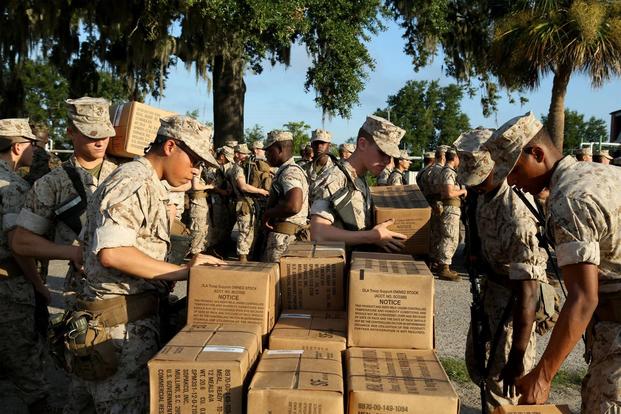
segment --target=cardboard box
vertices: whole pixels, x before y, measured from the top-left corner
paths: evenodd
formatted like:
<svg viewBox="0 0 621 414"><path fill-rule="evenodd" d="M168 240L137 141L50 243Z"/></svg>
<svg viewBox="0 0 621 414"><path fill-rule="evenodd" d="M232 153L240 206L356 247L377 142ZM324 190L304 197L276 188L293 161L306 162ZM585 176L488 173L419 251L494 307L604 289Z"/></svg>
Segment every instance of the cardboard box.
<svg viewBox="0 0 621 414"><path fill-rule="evenodd" d="M111 138L107 149L107 153L118 157L131 158L144 155L144 149L155 140L160 124L160 118L175 114L174 112L166 111L138 102L130 102L119 105L114 105L110 107L110 113L111 121L115 129L116 133L115 137Z"/></svg>
<svg viewBox="0 0 621 414"><path fill-rule="evenodd" d="M346 258L345 243L320 243L296 241L289 245L280 260L281 290L283 309L329 310L345 310L344 285L344 270Z"/></svg>
<svg viewBox="0 0 621 414"><path fill-rule="evenodd" d="M415 184L404 186L390 186L372 187L371 190L374 207L375 223L381 223L393 218L395 222L389 229L406 235L405 250L402 252L417 255L427 254L429 250L429 222L431 215L431 210L424 196Z"/></svg>
<svg viewBox="0 0 621 414"><path fill-rule="evenodd" d="M244 386L248 372L251 370L261 351L261 332L260 325L212 325L185 327L148 363L150 390L150 410L151 414L168 413L188 414L193 413L221 413L242 414L244 406Z"/></svg>
<svg viewBox="0 0 621 414"><path fill-rule="evenodd" d="M348 326L347 347L360 347L432 349L434 345L434 278L424 262L365 259L357 259L352 262L349 283Z"/></svg>
<svg viewBox="0 0 621 414"><path fill-rule="evenodd" d="M294 414L309 414L314 413L339 414L344 412L342 367L340 353L296 350L268 350L262 356L249 388L248 397L248 413L257 414L279 413Z"/></svg>
<svg viewBox="0 0 621 414"><path fill-rule="evenodd" d="M338 354L346 349L347 320L345 311L321 311L289 310L282 313L269 338L269 349L300 349L310 351L329 351Z"/></svg>
<svg viewBox="0 0 621 414"><path fill-rule="evenodd" d="M229 266L197 266L190 269L190 275L188 285L188 325L199 325L219 323L236 324L256 323L260 325L265 339L273 327L278 313L277 302L277 292L278 266L273 263L253 263L241 264L237 262L229 262Z"/></svg>
<svg viewBox="0 0 621 414"><path fill-rule="evenodd" d="M459 399L437 357L433 350L411 350L351 348L347 350L346 369L348 380L348 414L384 414L393 413L426 414L430 413L457 414L459 410Z"/></svg>
<svg viewBox="0 0 621 414"><path fill-rule="evenodd" d="M508 414L512 413L531 414L573 414L567 405L520 405L518 406L503 406L499 407L494 410L494 414Z"/></svg>
<svg viewBox="0 0 621 414"><path fill-rule="evenodd" d="M400 254L381 252L352 251L351 256L351 262L358 259L360 260L363 259L388 260L409 261L414 260L412 255L404 254Z"/></svg>

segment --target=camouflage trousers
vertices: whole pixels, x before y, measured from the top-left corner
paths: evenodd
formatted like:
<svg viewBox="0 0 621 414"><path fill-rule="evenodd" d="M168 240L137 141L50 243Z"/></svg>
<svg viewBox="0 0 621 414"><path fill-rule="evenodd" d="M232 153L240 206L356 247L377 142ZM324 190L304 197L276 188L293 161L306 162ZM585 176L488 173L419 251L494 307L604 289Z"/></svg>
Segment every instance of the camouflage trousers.
<svg viewBox="0 0 621 414"><path fill-rule="evenodd" d="M149 381L147 363L159 351L159 315L112 327L107 329L112 338L113 343L117 348L120 355L118 371L109 378L99 381L84 381L93 399L97 414L141 414L149 412L148 404L149 392Z"/></svg>
<svg viewBox="0 0 621 414"><path fill-rule="evenodd" d="M241 208L239 206L241 202L237 203L236 211L238 212L237 223L239 234L237 241L237 250L236 248L237 255L249 255L253 245L257 220L253 213L240 215Z"/></svg>
<svg viewBox="0 0 621 414"><path fill-rule="evenodd" d="M592 414L621 414L621 323L611 322L601 322L594 325L593 342L591 349L592 359L582 383L582 403L581 412Z"/></svg>
<svg viewBox="0 0 621 414"><path fill-rule="evenodd" d="M281 233L271 232L268 235L265 250L262 261L267 262L278 263L282 255L288 247L290 243L296 239L296 235L289 235Z"/></svg>
<svg viewBox="0 0 621 414"><path fill-rule="evenodd" d="M460 219L461 211L459 207L451 206L444 206L440 220L440 238L436 258L439 263L443 264L450 265L459 243L459 239Z"/></svg>
<svg viewBox="0 0 621 414"><path fill-rule="evenodd" d="M67 394L67 401L63 409L63 414L95 414L95 408L93 399L89 392L88 385L86 381L74 375L71 374L69 388Z"/></svg>
<svg viewBox="0 0 621 414"><path fill-rule="evenodd" d="M441 202L436 201L432 201L431 205L432 209L431 211L430 226L430 235L429 256L431 261L433 262L437 261L439 256L438 251L440 243L441 235L441 217L443 206Z"/></svg>
<svg viewBox="0 0 621 414"><path fill-rule="evenodd" d="M206 247L213 247L222 243L230 236L230 213L227 203L218 195L210 195L211 202L208 213L208 225Z"/></svg>
<svg viewBox="0 0 621 414"><path fill-rule="evenodd" d="M499 379L500 372L507 363L512 345L513 331L511 314L508 321L504 326L500 326L505 309L511 298L511 291L503 286L490 281L486 281L484 297L484 310L487 317L490 335L486 342L486 359L488 363L488 374L485 380L486 385L487 413L493 413L496 407L503 405L518 405L518 398L508 398L503 395L503 381ZM484 373L479 372L476 362L477 361L470 327L468 332L465 357L468 371L471 378L475 383L479 382ZM523 364L526 374L534 368L536 360L536 341L535 324L533 324L529 343L523 359ZM494 354L490 360L491 348L497 329L501 329L498 342Z"/></svg>
<svg viewBox="0 0 621 414"><path fill-rule="evenodd" d="M0 386L0 395L7 396L15 393L27 406L48 395L48 384L44 375L43 356L45 348L40 336L35 329L34 308L34 290L31 284L24 278L20 276L14 276L0 281L0 372L9 382L5 385L10 389L6 389L3 381Z"/></svg>
<svg viewBox="0 0 621 414"><path fill-rule="evenodd" d="M190 200L190 210L189 214L190 218L190 223L189 228L191 232L191 238L190 253L194 254L202 252L205 248L205 245L208 232L208 219L209 209L206 197L199 197Z"/></svg>

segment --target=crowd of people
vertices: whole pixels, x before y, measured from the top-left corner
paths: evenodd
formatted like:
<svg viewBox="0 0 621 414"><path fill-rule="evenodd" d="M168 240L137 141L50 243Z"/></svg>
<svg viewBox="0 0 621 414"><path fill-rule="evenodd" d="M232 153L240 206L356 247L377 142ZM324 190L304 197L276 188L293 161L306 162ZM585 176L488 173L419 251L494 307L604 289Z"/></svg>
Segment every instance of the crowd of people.
<svg viewBox="0 0 621 414"><path fill-rule="evenodd" d="M280 130L269 131L265 139L249 145L229 140L221 148L213 148L211 128L188 116L166 116L143 156L121 161L105 154L110 138L115 136L106 99L84 97L67 101L69 116L67 134L73 145L73 155L54 169L43 147L44 134L32 129L27 119L0 119L0 207L3 215L0 236L0 351L3 356L1 390L18 396L32 413L51 412L41 354L47 351L38 328L42 322L37 310L49 303L51 293L45 283L49 259L69 261L63 295L68 310L65 361L72 374L64 413L144 413L148 406L147 361L161 348L161 310L175 282L187 279L190 267L202 264L224 266L231 252L241 263L249 260L277 262L292 240L344 241L350 249L376 248L399 253L407 236L390 230L395 219L375 224L367 175L376 176L378 185L405 185L412 158L398 147L406 131L380 117L369 115L357 133L355 143L340 145L338 158L331 153L332 135L324 129L313 130L310 144L300 150L301 160L296 162L292 133ZM621 318L619 305L621 286L620 169L563 156L532 112L509 120L497 130L479 128L462 133L453 144L426 153L415 181L431 206L429 267L440 279L458 281L461 276L450 267L460 239L460 221L466 221L474 235L468 249L468 262L482 272L487 355L475 355L471 328L465 356L472 380L485 386L487 412L500 404L543 403L548 399L552 380L566 357L586 331L589 370L583 384L583 413L612 413L621 408ZM559 314L556 292L547 279L552 246L568 294ZM173 236L184 234L192 240L185 259L179 265L168 260ZM554 327L548 347L538 363L535 356L536 336ZM227 250L234 227L239 231L235 246ZM21 167L33 165L25 179L18 174ZM602 161L612 158L600 152Z"/></svg>

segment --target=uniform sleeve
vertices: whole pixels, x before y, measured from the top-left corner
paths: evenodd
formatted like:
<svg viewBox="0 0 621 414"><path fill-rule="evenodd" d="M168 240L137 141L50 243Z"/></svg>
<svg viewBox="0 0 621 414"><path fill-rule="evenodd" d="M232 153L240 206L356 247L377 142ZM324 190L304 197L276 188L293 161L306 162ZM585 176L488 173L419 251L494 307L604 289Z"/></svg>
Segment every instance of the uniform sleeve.
<svg viewBox="0 0 621 414"><path fill-rule="evenodd" d="M458 186L458 184L456 178L456 173L453 171L446 169L442 174L442 183L445 185L449 185Z"/></svg>
<svg viewBox="0 0 621 414"><path fill-rule="evenodd" d="M303 172L299 168L295 167L290 167L285 171L283 172L281 181L283 190L283 194L288 193L291 189L295 188L299 188L304 191L305 184L307 184L306 178Z"/></svg>
<svg viewBox="0 0 621 414"><path fill-rule="evenodd" d="M540 247L537 237L537 229L535 223L530 219L526 217L518 218L508 227L504 233L509 237L509 241L507 250L508 256L511 260L509 268L509 278L512 280L532 280L547 281L546 271L547 257Z"/></svg>
<svg viewBox="0 0 621 414"><path fill-rule="evenodd" d="M26 189L19 185L14 184L8 186L3 189L1 198L2 204L2 230L5 232L12 230L17 224L18 215L24 203L26 196Z"/></svg>
<svg viewBox="0 0 621 414"><path fill-rule="evenodd" d="M602 211L598 204L589 199L582 199L564 198L555 203L551 207L552 222L556 253L559 267L580 263L590 263L596 265L600 265L600 249L599 242L607 230L608 224L605 218L607 214ZM613 216L619 213L615 211Z"/></svg>
<svg viewBox="0 0 621 414"><path fill-rule="evenodd" d="M45 235L50 231L54 224L56 203L56 188L50 175L47 175L36 181L28 193L25 200L23 207L19 213L17 221L17 225L39 235Z"/></svg>
<svg viewBox="0 0 621 414"><path fill-rule="evenodd" d="M91 248L94 254L105 248L128 247L135 247L138 233L145 218L141 208L140 200L138 193L134 193L128 198L122 201L103 208L95 214L96 227Z"/></svg>
<svg viewBox="0 0 621 414"><path fill-rule="evenodd" d="M317 180L314 187L313 202L311 206L310 216L315 215L323 218L327 220L331 223L334 223L335 219L330 206L330 197L339 190L347 185L347 180L343 173L335 167L325 170Z"/></svg>

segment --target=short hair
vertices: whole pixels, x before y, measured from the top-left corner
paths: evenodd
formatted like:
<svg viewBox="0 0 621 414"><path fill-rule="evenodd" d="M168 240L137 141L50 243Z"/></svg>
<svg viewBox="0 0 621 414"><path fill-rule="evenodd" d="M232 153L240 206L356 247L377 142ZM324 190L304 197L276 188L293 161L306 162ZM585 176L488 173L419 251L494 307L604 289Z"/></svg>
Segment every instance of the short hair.
<svg viewBox="0 0 621 414"><path fill-rule="evenodd" d="M436 159L428 157L424 157L423 160L423 161L425 164L433 162Z"/></svg>
<svg viewBox="0 0 621 414"><path fill-rule="evenodd" d="M457 153L453 152L447 152L445 153L446 161L452 161L457 158Z"/></svg>
<svg viewBox="0 0 621 414"><path fill-rule="evenodd" d="M446 152L438 148L435 152L435 159L439 159L443 157L441 156L444 156Z"/></svg>
<svg viewBox="0 0 621 414"><path fill-rule="evenodd" d="M534 145L546 147L547 146L554 146L552 139L549 132L545 126L538 131L528 143L527 146L534 146Z"/></svg>

